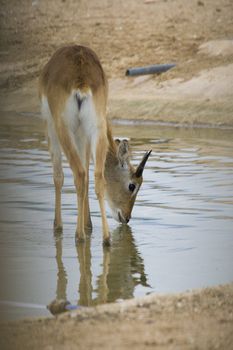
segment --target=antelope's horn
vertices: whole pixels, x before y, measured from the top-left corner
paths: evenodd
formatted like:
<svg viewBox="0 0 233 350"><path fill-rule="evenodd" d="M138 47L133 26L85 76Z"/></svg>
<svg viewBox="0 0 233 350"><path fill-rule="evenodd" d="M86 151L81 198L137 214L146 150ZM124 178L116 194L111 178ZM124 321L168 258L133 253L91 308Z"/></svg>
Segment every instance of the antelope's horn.
<svg viewBox="0 0 233 350"><path fill-rule="evenodd" d="M146 163L152 151L151 149L150 151L146 152L137 168L135 174L135 176L139 178L140 177L141 177Z"/></svg>

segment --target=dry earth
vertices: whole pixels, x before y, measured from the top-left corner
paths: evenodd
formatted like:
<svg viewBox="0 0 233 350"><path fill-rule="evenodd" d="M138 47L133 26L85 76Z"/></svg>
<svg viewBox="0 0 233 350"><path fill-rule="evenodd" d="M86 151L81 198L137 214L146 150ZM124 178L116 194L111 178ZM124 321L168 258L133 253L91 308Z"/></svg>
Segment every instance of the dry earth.
<svg viewBox="0 0 233 350"><path fill-rule="evenodd" d="M183 124L203 124L233 127L233 4L232 0L101 0L31 0L0 0L0 105L1 113L17 112L20 118L20 113L37 113L39 109L36 88L37 78L41 68L55 49L67 43L78 43L92 47L98 54L109 78L110 88L109 117L113 118L140 119ZM0 342L1 349L114 349L233 349L233 286L230 285L171 296L151 296L139 301L130 301L115 305L101 306L71 314L66 314L54 319L41 319L2 324ZM160 76L148 76L133 78L125 78L125 70L130 67L173 62L177 64L176 68Z"/></svg>
<svg viewBox="0 0 233 350"><path fill-rule="evenodd" d="M110 81L109 117L128 119L148 119L156 121L192 124L204 124L233 126L233 0L117 0L53 0L49 1L41 0L8 1L0 0L0 80L1 92L0 96L1 110L34 113L39 111L36 86L39 72L55 49L68 43L78 43L92 47L99 56ZM125 77L125 70L130 67L175 62L177 67L159 76L131 78Z"/></svg>
<svg viewBox="0 0 233 350"><path fill-rule="evenodd" d="M204 289L200 291L183 293L176 295L159 296L151 295L141 299L126 301L119 304L102 305L95 308L89 308L61 315L54 319L41 319L16 322L0 325L1 334L0 341L0 348L6 350L42 350L59 350L118 349L138 349L142 350L147 349L196 349L210 350L217 349L231 350L233 343L233 284L220 287Z"/></svg>

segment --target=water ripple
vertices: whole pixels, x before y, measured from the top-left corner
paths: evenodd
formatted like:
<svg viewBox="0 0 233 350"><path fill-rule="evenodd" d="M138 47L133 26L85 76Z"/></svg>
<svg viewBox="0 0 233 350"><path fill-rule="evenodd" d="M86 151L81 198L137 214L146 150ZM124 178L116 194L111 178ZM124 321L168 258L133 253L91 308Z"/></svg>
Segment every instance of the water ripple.
<svg viewBox="0 0 233 350"><path fill-rule="evenodd" d="M86 244L75 247L75 227L77 214L75 193L72 174L66 161L64 161L65 180L62 198L64 234L54 235L53 230L54 193L51 164L44 139L42 128L33 117L19 120L14 116L8 120L1 119L0 140L0 202L1 206L0 219L1 228L0 237L0 275L1 281L0 300L9 300L18 304L31 303L46 305L56 297L65 298L83 305L92 305L144 295L152 291L162 292L181 291L187 289L232 281L233 271L233 132L207 129L189 130L173 128L135 126L114 127L115 135L131 138L134 165L138 164L146 149L153 149L144 173L144 182L138 195L130 225L117 225L107 211L112 238L112 246L110 250L102 250L101 219L94 189L93 166L90 167L90 202L94 229ZM16 318L18 313L11 310L9 317ZM28 313L26 306L20 315L25 317ZM37 315L36 309L32 312Z"/></svg>

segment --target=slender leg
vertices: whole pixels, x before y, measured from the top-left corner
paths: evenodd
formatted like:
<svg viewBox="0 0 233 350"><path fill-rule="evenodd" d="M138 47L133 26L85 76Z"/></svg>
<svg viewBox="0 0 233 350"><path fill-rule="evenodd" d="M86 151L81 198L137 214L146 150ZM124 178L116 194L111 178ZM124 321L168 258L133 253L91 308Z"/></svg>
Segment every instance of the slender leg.
<svg viewBox="0 0 233 350"><path fill-rule="evenodd" d="M86 170L87 182L85 198L84 217L84 222L85 230L91 233L92 229L92 223L90 214L89 199L88 193L89 187L89 172L90 154L90 146L89 144L86 148Z"/></svg>
<svg viewBox="0 0 233 350"><path fill-rule="evenodd" d="M87 191L87 180L86 171L83 165L79 155L77 147L75 141L75 135L71 131L67 130L67 127L63 124L62 128L58 129L60 130L59 139L70 166L73 173L74 179L74 183L76 188L78 209L78 216L76 232L76 237L78 241L85 241L84 221L85 203L85 198Z"/></svg>
<svg viewBox="0 0 233 350"><path fill-rule="evenodd" d="M103 269L102 273L99 277L97 283L97 293L98 303L105 303L111 300L108 300L110 289L109 291L108 281L109 269L111 253L111 248L109 247L104 247L103 252L103 261L102 266L103 264Z"/></svg>
<svg viewBox="0 0 233 350"><path fill-rule="evenodd" d="M109 289L108 286L108 278L109 270L110 260L110 256L111 248L104 248L103 257L103 286L102 284L103 289L102 293L103 303L106 303L108 300Z"/></svg>
<svg viewBox="0 0 233 350"><path fill-rule="evenodd" d="M56 232L54 235L54 239L56 250L57 273L57 282L56 295L56 299L61 300L61 299L66 300L67 298L67 285L68 281L65 267L63 263L62 256L62 236L61 234Z"/></svg>
<svg viewBox="0 0 233 350"><path fill-rule="evenodd" d="M105 207L104 197L105 189L105 180L104 175L105 163L107 151L108 143L105 134L103 133L102 135L100 134L97 139L96 145L95 166L95 189L97 197L99 201L100 208L102 220L103 240L103 244L109 246L110 244L110 238L109 231L106 214Z"/></svg>
<svg viewBox="0 0 233 350"><path fill-rule="evenodd" d="M79 303L77 304L81 305L90 306L92 301L92 289L93 291L92 284L91 262L91 259L90 238L89 240L88 238L84 243L85 244L80 244L76 245L79 264L80 273L79 290L79 296L80 294Z"/></svg>
<svg viewBox="0 0 233 350"><path fill-rule="evenodd" d="M62 166L62 155L60 146L56 132L52 122L48 122L48 141L53 167L53 176L55 188L55 207L54 230L58 231L62 230L61 204L61 196L62 188L64 180L64 176Z"/></svg>

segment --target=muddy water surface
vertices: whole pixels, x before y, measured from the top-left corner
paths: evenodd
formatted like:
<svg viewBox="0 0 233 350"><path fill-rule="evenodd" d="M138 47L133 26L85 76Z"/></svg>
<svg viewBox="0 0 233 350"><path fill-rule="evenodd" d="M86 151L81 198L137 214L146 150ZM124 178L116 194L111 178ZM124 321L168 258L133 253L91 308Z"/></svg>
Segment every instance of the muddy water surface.
<svg viewBox="0 0 233 350"><path fill-rule="evenodd" d="M85 244L75 245L76 201L72 175L66 161L64 161L65 181L62 200L64 230L62 234L53 234L53 223L54 192L51 165L41 121L32 116L1 115L0 130L0 206L0 311L1 319L14 319L31 316L50 315L45 306L56 298L69 299L73 304L88 305L116 301L155 292L160 293L182 291L189 289L233 281L233 131L208 129L186 129L163 127L154 125L122 126L114 126L114 135L121 137L130 137L133 148L133 162L137 163L145 150L153 149L144 174L144 182L135 205L132 218L129 225L119 225L108 215L112 238L112 245L110 249L103 249L102 244L101 221L93 183L93 166L91 170L90 201L94 231Z"/></svg>

